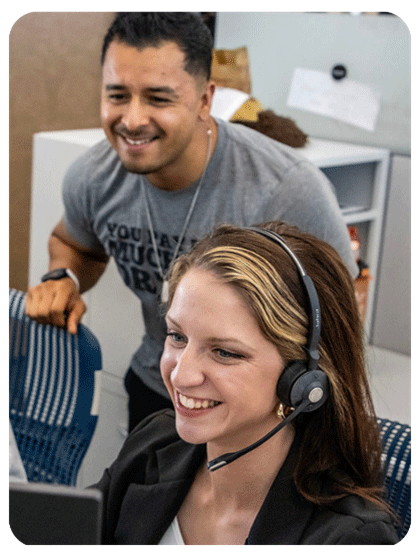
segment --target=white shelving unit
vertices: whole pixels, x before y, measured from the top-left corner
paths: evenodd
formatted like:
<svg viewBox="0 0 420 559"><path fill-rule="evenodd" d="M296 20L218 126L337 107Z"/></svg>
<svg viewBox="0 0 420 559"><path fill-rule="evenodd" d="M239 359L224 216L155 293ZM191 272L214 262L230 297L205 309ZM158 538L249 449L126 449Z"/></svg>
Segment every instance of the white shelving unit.
<svg viewBox="0 0 420 559"><path fill-rule="evenodd" d="M126 396L122 381L132 355L140 343L144 330L139 302L124 285L112 260L105 273L93 290L84 295L88 310L83 321L97 336L101 345L103 358L102 391L98 427L82 468L79 480L80 485L87 485L95 482L116 455L124 441L127 421ZM334 185L340 204L347 206L361 206L364 210L344 214L346 223L357 225L362 244L362 257L369 265L373 279L370 288L366 330L370 330L377 271L390 152L386 150L310 138L307 145L298 150L326 173ZM34 137L30 243L29 284L34 286L48 267L47 241L52 229L62 215L61 184L68 166L86 150L105 136L101 129L37 133Z"/></svg>
<svg viewBox="0 0 420 559"><path fill-rule="evenodd" d="M334 186L339 203L342 208L344 219L347 225L353 225L357 227L361 242L361 257L369 266L372 279L369 289L368 304L365 323L366 335L369 340L372 327L373 308L378 280L377 276L384 214L384 209L389 171L390 153L387 149L336 142L315 138L309 138L307 145L298 151L306 157L326 174Z"/></svg>

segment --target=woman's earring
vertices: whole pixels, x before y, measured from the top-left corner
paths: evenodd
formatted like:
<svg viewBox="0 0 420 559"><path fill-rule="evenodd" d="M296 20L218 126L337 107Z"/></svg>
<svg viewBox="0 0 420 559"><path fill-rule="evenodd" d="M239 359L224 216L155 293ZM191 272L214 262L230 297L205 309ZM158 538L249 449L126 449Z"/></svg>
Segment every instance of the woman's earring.
<svg viewBox="0 0 420 559"><path fill-rule="evenodd" d="M284 404L280 402L277 409L276 414L278 418L282 420L286 420L288 416L293 410L293 408Z"/></svg>

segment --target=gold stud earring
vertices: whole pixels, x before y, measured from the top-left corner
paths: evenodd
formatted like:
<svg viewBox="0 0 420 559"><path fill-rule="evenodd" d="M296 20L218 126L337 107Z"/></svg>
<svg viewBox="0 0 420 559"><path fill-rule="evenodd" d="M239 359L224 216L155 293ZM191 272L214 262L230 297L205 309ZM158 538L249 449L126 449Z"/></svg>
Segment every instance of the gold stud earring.
<svg viewBox="0 0 420 559"><path fill-rule="evenodd" d="M284 404L280 402L277 409L276 414L279 419L284 420L289 416L292 412L294 408L291 407Z"/></svg>

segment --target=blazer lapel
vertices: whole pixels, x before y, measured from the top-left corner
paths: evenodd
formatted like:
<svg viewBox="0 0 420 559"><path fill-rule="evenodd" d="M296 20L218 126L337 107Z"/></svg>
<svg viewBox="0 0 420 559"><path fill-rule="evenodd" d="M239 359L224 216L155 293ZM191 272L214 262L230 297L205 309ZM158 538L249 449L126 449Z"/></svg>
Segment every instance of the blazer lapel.
<svg viewBox="0 0 420 559"><path fill-rule="evenodd" d="M205 456L205 447L189 445L182 441L178 441L166 447L157 451L158 482L155 481L156 477L154 472L152 483L148 483L147 476L144 484L134 483L130 484L125 495L121 506L118 523L114 535L116 544L158 544L163 535L176 515L190 488L198 468Z"/></svg>
<svg viewBox="0 0 420 559"><path fill-rule="evenodd" d="M269 492L255 520L246 543L252 545L294 545L298 544L314 511L314 505L301 497L298 493L294 486L292 476L285 478L277 478Z"/></svg>
<svg viewBox="0 0 420 559"><path fill-rule="evenodd" d="M175 516L191 484L188 480L183 480L151 485L145 485L131 484L128 488L121 506L119 518L114 537L115 544L123 545L143 545L158 544L163 535Z"/></svg>
<svg viewBox="0 0 420 559"><path fill-rule="evenodd" d="M298 544L314 511L315 505L304 499L296 490L293 479L293 474L297 458L297 454L300 443L297 433L288 455L273 484L258 514L250 531L246 544L255 545L294 545Z"/></svg>

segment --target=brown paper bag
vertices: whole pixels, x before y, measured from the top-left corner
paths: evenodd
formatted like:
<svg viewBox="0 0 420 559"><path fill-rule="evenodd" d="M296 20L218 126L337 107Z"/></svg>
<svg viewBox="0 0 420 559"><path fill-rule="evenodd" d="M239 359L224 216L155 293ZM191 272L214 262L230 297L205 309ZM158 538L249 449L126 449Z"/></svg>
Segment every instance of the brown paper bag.
<svg viewBox="0 0 420 559"><path fill-rule="evenodd" d="M251 81L249 65L249 61L247 47L240 47L236 49L213 49L212 58L212 62L211 79L215 82L217 86L237 89L246 93L251 94Z"/></svg>
<svg viewBox="0 0 420 559"><path fill-rule="evenodd" d="M252 97L246 100L230 119L232 122L237 121L244 121L257 122L259 113L263 111L263 107L259 101Z"/></svg>

